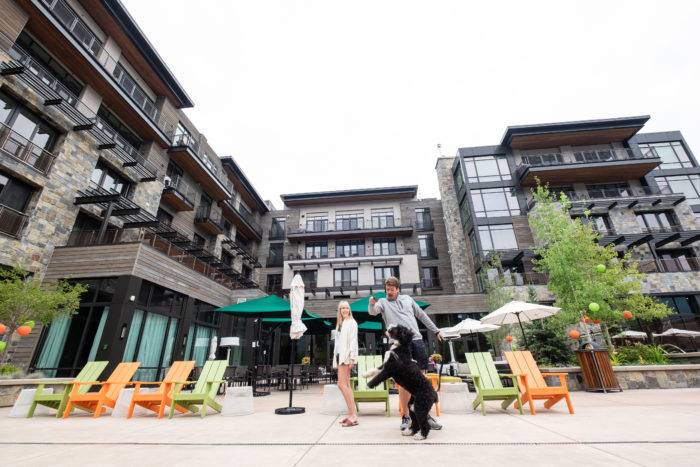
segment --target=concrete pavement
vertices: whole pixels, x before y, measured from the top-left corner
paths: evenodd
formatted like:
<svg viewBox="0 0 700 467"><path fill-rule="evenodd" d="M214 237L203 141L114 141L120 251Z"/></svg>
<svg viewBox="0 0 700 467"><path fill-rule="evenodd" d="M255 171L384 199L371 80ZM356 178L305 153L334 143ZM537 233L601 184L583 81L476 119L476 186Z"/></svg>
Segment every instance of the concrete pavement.
<svg viewBox="0 0 700 467"><path fill-rule="evenodd" d="M569 415L562 403L550 411L543 409L535 416L517 414L513 409L503 413L497 402L488 403L489 413L484 417L480 413L444 414L439 418L445 429L431 432L428 441L418 442L401 436L398 430L399 416L385 417L381 404L361 405L360 425L350 428L340 428L337 417L320 414L321 386L295 392L294 405L307 407L305 415L275 416L274 408L287 405L287 394L274 391L271 396L255 399L255 415L228 417L212 414L203 419L196 415L180 416L173 420L142 416L129 420L106 416L97 420L81 415L62 420L44 416L27 419L8 418L10 408L0 409L0 449L3 465L74 465L78 464L125 465L267 465L334 466L379 464L392 466L423 465L458 462L473 465L561 465L575 463L587 465L671 465L675 466L698 465L700 457L700 389L689 389L628 391L608 394L572 393L576 415ZM398 414L398 399L393 395L392 410Z"/></svg>

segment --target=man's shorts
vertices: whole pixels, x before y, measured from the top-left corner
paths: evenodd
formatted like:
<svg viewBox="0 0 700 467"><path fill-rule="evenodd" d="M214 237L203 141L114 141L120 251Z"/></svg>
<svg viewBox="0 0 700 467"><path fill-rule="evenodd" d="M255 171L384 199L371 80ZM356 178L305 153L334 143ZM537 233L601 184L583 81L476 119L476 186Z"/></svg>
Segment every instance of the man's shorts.
<svg viewBox="0 0 700 467"><path fill-rule="evenodd" d="M425 344L422 339L417 339L412 341L411 348L412 359L416 361L418 365L421 370L427 371L428 367L428 356Z"/></svg>

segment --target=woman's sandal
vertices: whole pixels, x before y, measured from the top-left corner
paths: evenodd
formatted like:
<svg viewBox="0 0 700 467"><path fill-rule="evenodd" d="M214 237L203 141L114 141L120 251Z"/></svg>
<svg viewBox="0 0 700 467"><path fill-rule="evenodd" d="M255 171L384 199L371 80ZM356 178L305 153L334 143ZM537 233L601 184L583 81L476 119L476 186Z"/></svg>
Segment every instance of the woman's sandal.
<svg viewBox="0 0 700 467"><path fill-rule="evenodd" d="M346 419L340 424L344 427L349 427L356 426L360 423L357 421L351 421L348 419Z"/></svg>

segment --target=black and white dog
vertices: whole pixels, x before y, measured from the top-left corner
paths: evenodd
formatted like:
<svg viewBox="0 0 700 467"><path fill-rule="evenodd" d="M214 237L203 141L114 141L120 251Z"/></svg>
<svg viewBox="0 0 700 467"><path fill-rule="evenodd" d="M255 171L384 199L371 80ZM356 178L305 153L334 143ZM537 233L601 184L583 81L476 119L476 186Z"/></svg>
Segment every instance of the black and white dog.
<svg viewBox="0 0 700 467"><path fill-rule="evenodd" d="M424 375L415 361L411 357L411 343L414 335L409 328L400 325L389 328L387 332L390 338L394 340L394 345L385 361L381 366L366 373L365 377L373 377L367 384L372 388L377 386L389 378L393 378L396 383L408 391L411 395L408 405L411 425L401 433L406 436L413 435L415 440L423 440L427 438L430 430L428 419L430 409L437 400L437 395L428 379Z"/></svg>

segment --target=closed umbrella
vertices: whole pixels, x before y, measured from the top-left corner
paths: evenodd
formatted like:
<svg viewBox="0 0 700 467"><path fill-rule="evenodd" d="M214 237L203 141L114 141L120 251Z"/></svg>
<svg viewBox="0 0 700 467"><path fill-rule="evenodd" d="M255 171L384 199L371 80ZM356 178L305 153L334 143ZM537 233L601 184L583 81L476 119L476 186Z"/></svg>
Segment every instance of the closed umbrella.
<svg viewBox="0 0 700 467"><path fill-rule="evenodd" d="M682 329L675 328L671 328L661 333L654 333L653 336L658 337L686 337L691 338L700 337L700 332Z"/></svg>
<svg viewBox="0 0 700 467"><path fill-rule="evenodd" d="M210 347L209 358L210 360L214 360L216 357L216 353L218 346L218 341L217 336L213 336L210 343Z"/></svg>
<svg viewBox="0 0 700 467"><path fill-rule="evenodd" d="M561 308L518 301L511 301L481 319L481 323L498 325L513 324L518 323L522 333L527 348L527 341L522 324L522 322L529 322L551 316L559 312Z"/></svg>
<svg viewBox="0 0 700 467"><path fill-rule="evenodd" d="M611 337L614 339L647 339L648 335L644 332L640 331L627 330L617 334Z"/></svg>
<svg viewBox="0 0 700 467"><path fill-rule="evenodd" d="M291 350L290 362L288 371L289 403L288 407L275 409L275 413L284 415L295 414L300 414L305 412L305 407L295 407L292 405L293 395L293 385L290 379L293 378L292 370L295 358L295 352L297 344L295 341L302 337L307 328L302 321L302 313L304 310L304 284L300 275L296 274L293 279L290 288L290 304L291 308L290 313L291 317L290 334L291 343L290 344Z"/></svg>

